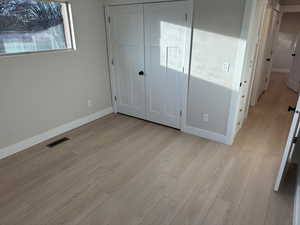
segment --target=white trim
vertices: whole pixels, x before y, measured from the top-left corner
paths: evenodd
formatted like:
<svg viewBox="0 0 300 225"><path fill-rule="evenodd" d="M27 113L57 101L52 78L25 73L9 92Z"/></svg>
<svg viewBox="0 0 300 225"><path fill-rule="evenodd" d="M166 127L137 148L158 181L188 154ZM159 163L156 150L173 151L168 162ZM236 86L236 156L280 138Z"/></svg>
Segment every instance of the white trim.
<svg viewBox="0 0 300 225"><path fill-rule="evenodd" d="M235 64L234 79L232 87L232 94L230 103L229 116L227 125L226 138L226 143L232 145L236 134L238 118L238 114L240 105L241 94L239 93L243 90L240 87L240 82L244 82L243 81L244 74L248 71L248 65L247 60L248 62L247 53L248 55L247 42L247 38L249 35L250 23L256 8L256 4L251 0L247 0L244 11L246 12L250 10L250 14L244 13L243 21L240 38L238 45L238 50L236 55Z"/></svg>
<svg viewBox="0 0 300 225"><path fill-rule="evenodd" d="M182 131L189 134L197 136L214 141L226 144L231 144L228 142L228 138L224 135L209 131L198 128L187 126L185 126Z"/></svg>
<svg viewBox="0 0 300 225"><path fill-rule="evenodd" d="M263 75L264 75L263 71L265 60L265 56L266 46L267 46L270 35L268 32L270 28L272 21L272 9L268 3L262 19L261 30L259 34L259 45L257 61L256 65L255 72L253 79L252 89L251 98L251 105L254 106L257 104L259 98L262 93L259 93L259 89L260 85L265 80L261 80Z"/></svg>
<svg viewBox="0 0 300 225"><path fill-rule="evenodd" d="M245 66L243 73L243 81L247 81L247 86L244 93L246 97L245 104L243 119L239 129L237 129L237 133L239 130L243 125L243 124L248 117L251 97L251 92L254 79L255 68L257 64L258 51L259 37L258 33L260 32L260 24L259 20L261 20L257 17L261 17L262 13L260 13L257 10L260 3L256 0L254 0L253 3L251 11L252 11L250 18L249 25L249 30L247 40L247 53L245 61L246 61Z"/></svg>
<svg viewBox="0 0 300 225"><path fill-rule="evenodd" d="M105 14L105 23L106 33L107 47L107 51L109 70L109 75L111 88L113 109L114 113L116 113L118 112L117 108L117 104L115 100L115 96L117 96L116 88L115 83L116 83L115 78L114 69L114 65L112 64L113 58L112 49L112 45L110 23L109 24L110 19L110 15L109 6L107 6L104 8Z"/></svg>
<svg viewBox="0 0 300 225"><path fill-rule="evenodd" d="M230 105L228 122L227 123L227 128L226 143L230 145L232 145L234 141L235 137L237 133L236 132L238 119L238 115L240 103L240 96L239 92L235 91L233 91L231 98Z"/></svg>
<svg viewBox="0 0 300 225"><path fill-rule="evenodd" d="M300 165L298 165L297 183L296 192L295 191L294 206L293 221L293 225L300 225Z"/></svg>
<svg viewBox="0 0 300 225"><path fill-rule="evenodd" d="M255 33L257 33L258 34L254 37L253 41L255 41L257 46L255 52L253 56L253 60L252 64L250 81L249 85L249 89L247 95L247 101L246 105L247 109L247 116L251 105L252 106L256 104L253 101L254 90L255 86L255 78L257 74L258 70L260 55L261 48L262 42L261 40L263 28L263 24L268 5L268 1L264 0L262 4L261 10L258 15L253 18L253 23L258 23L256 24ZM257 1L257 5L258 3L260 1Z"/></svg>
<svg viewBox="0 0 300 225"><path fill-rule="evenodd" d="M29 148L35 145L50 139L57 136L74 129L107 115L113 112L112 108L110 107L101 111L94 113L90 115L76 120L55 128L38 135L27 139L13 145L0 149L0 159L2 159L11 155Z"/></svg>
<svg viewBox="0 0 300 225"><path fill-rule="evenodd" d="M69 16L69 26L71 37L72 48L73 50L77 50L76 39L74 27L74 23L73 19L72 8L71 4L68 2L66 2L67 6L67 8Z"/></svg>
<svg viewBox="0 0 300 225"><path fill-rule="evenodd" d="M166 2L183 1L185 0L105 0L104 5L107 6L121 5L136 4L155 3L164 2Z"/></svg>
<svg viewBox="0 0 300 225"><path fill-rule="evenodd" d="M290 69L284 69L276 68L272 68L272 72L283 73L290 73Z"/></svg>
<svg viewBox="0 0 300 225"><path fill-rule="evenodd" d="M300 12L300 5L287 5L285 6L281 6L280 10L282 13L293 12Z"/></svg>
<svg viewBox="0 0 300 225"><path fill-rule="evenodd" d="M294 91L298 93L299 91L299 85L297 85L297 82L292 80L288 79L287 83L287 87Z"/></svg>
<svg viewBox="0 0 300 225"><path fill-rule="evenodd" d="M186 122L187 120L187 112L188 102L189 84L191 69L192 46L193 34L193 28L194 8L194 1L192 0L188 0L188 4L189 10L187 25L188 32L187 33L187 41L185 51L185 63L184 67L185 67L184 75L185 75L183 83L183 95L181 101L182 107L181 130L182 131L186 128L187 124Z"/></svg>
<svg viewBox="0 0 300 225"><path fill-rule="evenodd" d="M240 41L239 39L238 47L238 51L236 57L234 75L235 73L235 79L233 83L232 93L231 98L229 112L229 116L227 124L227 130L226 132L227 140L226 142L231 145L233 143L236 133L237 124L238 120L238 115L240 104L240 100L241 96L240 93L241 89L239 84L242 82L242 78L245 59L246 51L246 41L241 39ZM243 25L243 29L245 28Z"/></svg>

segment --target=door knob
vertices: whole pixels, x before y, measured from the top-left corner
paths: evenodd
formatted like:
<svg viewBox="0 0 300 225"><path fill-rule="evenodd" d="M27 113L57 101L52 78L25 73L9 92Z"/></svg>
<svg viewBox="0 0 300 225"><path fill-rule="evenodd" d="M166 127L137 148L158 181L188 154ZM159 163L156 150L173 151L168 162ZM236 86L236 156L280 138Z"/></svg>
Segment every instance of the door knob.
<svg viewBox="0 0 300 225"><path fill-rule="evenodd" d="M297 54L292 54L293 57L297 56L295 55Z"/></svg>
<svg viewBox="0 0 300 225"><path fill-rule="evenodd" d="M144 71L140 71L138 74L141 76L144 76Z"/></svg>
<svg viewBox="0 0 300 225"><path fill-rule="evenodd" d="M266 61L271 61L271 58L267 58Z"/></svg>

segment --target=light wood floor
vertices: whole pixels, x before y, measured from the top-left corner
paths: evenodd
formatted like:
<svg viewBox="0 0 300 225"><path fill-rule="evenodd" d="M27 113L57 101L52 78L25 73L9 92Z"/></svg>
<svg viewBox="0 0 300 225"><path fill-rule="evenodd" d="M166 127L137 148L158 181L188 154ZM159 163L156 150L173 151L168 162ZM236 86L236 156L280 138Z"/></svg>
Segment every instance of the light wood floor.
<svg viewBox="0 0 300 225"><path fill-rule="evenodd" d="M118 115L111 115L66 134L72 140L52 149L46 148L44 143L0 161L0 225L180 225L291 225L293 200L295 181L294 170L289 171L289 178L284 184L280 193L274 193L272 189L292 116L287 111L287 106L295 104L296 95L285 87L283 74L274 74L269 92L264 95L256 108L251 110L249 119L239 134L233 146L227 146L184 134L176 130L129 117Z"/></svg>

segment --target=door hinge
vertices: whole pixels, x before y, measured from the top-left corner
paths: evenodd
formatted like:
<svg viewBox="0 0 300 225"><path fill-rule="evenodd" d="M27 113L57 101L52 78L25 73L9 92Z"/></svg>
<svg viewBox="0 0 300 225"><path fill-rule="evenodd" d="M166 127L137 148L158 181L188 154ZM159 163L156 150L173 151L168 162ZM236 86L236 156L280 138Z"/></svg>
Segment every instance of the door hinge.
<svg viewBox="0 0 300 225"><path fill-rule="evenodd" d="M180 116L181 118L182 116L182 112L181 110L179 114Z"/></svg>
<svg viewBox="0 0 300 225"><path fill-rule="evenodd" d="M112 57L111 64L114 65L114 59Z"/></svg>
<svg viewBox="0 0 300 225"><path fill-rule="evenodd" d="M188 13L185 13L185 20L187 23L188 19Z"/></svg>
<svg viewBox="0 0 300 225"><path fill-rule="evenodd" d="M107 18L109 25L111 22L111 17L109 15Z"/></svg>
<svg viewBox="0 0 300 225"><path fill-rule="evenodd" d="M114 100L117 101L117 97L115 96L114 95Z"/></svg>
<svg viewBox="0 0 300 225"><path fill-rule="evenodd" d="M294 137L292 142L294 143L292 144L296 144L298 140L298 137Z"/></svg>
<svg viewBox="0 0 300 225"><path fill-rule="evenodd" d="M242 82L240 82L240 87L242 87Z"/></svg>

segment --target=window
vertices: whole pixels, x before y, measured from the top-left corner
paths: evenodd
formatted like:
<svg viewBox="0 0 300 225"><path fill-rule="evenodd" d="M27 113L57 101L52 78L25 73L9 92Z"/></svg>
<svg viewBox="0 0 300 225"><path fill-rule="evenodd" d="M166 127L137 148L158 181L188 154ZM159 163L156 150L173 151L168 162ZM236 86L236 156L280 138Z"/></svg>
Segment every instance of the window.
<svg viewBox="0 0 300 225"><path fill-rule="evenodd" d="M4 55L25 53L29 53L45 51L54 51L72 49L76 49L72 21L72 17L70 4L66 2L45 1L37 0L0 0L0 55Z"/></svg>

